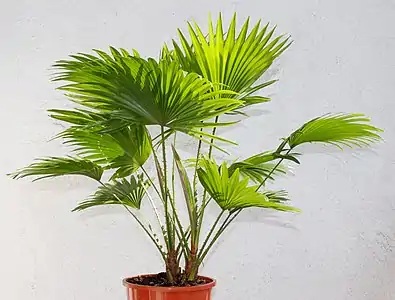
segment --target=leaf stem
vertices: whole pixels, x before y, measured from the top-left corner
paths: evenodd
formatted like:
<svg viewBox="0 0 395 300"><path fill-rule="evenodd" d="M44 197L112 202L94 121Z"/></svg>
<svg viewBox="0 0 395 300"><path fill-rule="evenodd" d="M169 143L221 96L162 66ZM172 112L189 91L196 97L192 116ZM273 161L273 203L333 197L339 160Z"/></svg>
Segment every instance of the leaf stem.
<svg viewBox="0 0 395 300"><path fill-rule="evenodd" d="M216 219L209 232L207 236L206 237L205 241L204 241L202 246L198 255L198 258L202 254L208 242L216 227L222 217L225 212L223 209Z"/></svg>
<svg viewBox="0 0 395 300"><path fill-rule="evenodd" d="M280 159L277 163L268 174L264 179L258 186L256 189L256 191L258 191L264 185L267 180L275 171L283 161L284 160L284 156L280 158ZM275 152L277 153L281 153L283 150L285 146L288 141L288 139L285 139L280 145ZM288 155L292 149L291 147L290 149L288 149L285 155Z"/></svg>
<svg viewBox="0 0 395 300"><path fill-rule="evenodd" d="M204 209L205 209L212 199L211 197L206 203L204 207L201 206L198 212L198 218ZM191 227L189 225L188 227L185 231L185 236L186 240L188 240L191 234L191 230L190 232ZM177 252L179 252L179 250L181 246L181 245L180 243L177 247Z"/></svg>
<svg viewBox="0 0 395 300"><path fill-rule="evenodd" d="M165 263L166 263L166 254L163 252L162 247L159 242L157 242L155 238L150 232L139 218L120 200L118 196L114 194L113 196L115 197L128 212L137 222L142 228L149 237L156 247L161 255ZM102 186L106 186L99 180L98 181Z"/></svg>
<svg viewBox="0 0 395 300"><path fill-rule="evenodd" d="M174 248L174 241L175 235L173 230L172 232L171 216L170 218L168 207L167 181L167 170L166 149L166 145L164 132L164 128L165 127L161 126L162 149L163 167L163 190L162 195L164 202L166 225L167 230L168 244L169 250L175 249Z"/></svg>
<svg viewBox="0 0 395 300"><path fill-rule="evenodd" d="M159 213L154 201L150 195L147 189L143 186L143 188L144 188L148 198L156 216L157 221L159 225L164 239L167 244L166 236L166 233L164 229L164 227L161 221L161 217L160 219Z"/></svg>
<svg viewBox="0 0 395 300"><path fill-rule="evenodd" d="M155 184L150 176L143 166L140 166L141 169L155 190L155 191L163 203L163 200L161 194Z"/></svg>
<svg viewBox="0 0 395 300"><path fill-rule="evenodd" d="M175 199L175 164L176 166L175 161L175 160L173 157L172 170L172 198L174 202ZM175 149L176 145L176 133L174 133L173 146Z"/></svg>
<svg viewBox="0 0 395 300"><path fill-rule="evenodd" d="M175 191L175 160L173 156L172 171L171 175L172 185L172 196L171 196L169 191L169 195L173 212L173 226L172 230L176 232L177 233L176 225L174 224L174 220L177 219L177 222L180 223L178 217L177 212L175 208L175 196L176 198ZM173 147L177 146L176 145L176 131L174 134L173 143ZM180 234L183 234L182 230L182 226L180 226ZM178 237L179 239L180 241L180 237Z"/></svg>
<svg viewBox="0 0 395 300"><path fill-rule="evenodd" d="M187 238L180 220L177 213L176 209L174 205L174 202L170 201L172 210L173 210L175 219L179 229L178 229L181 236L180 242L184 243L184 247L188 252L189 250L189 249L187 241L188 238ZM177 233L177 230L176 231ZM179 248L178 249L179 251Z"/></svg>
<svg viewBox="0 0 395 300"><path fill-rule="evenodd" d="M221 235L231 223L240 213L243 209L238 209L238 210L230 212L226 218L223 222L208 246L201 254L198 259L197 266L198 267L203 261L207 255L210 250Z"/></svg>
<svg viewBox="0 0 395 300"><path fill-rule="evenodd" d="M204 216L205 208L207 207L206 203L207 191L205 190L204 189L203 196L201 207L203 207L203 208L200 215L198 219L197 226L197 243L198 245L199 241L202 225ZM215 138L211 138L208 155L209 157L210 159L212 155L212 154L214 139ZM212 135L215 135L217 127L214 127L212 131ZM215 123L218 123L219 117L220 116L216 116L215 119ZM197 172L198 157L197 156L197 160L195 172ZM201 143L201 141L198 142Z"/></svg>
<svg viewBox="0 0 395 300"><path fill-rule="evenodd" d="M195 169L193 181L193 187L195 196L197 193L196 189L197 181L197 171L199 164L199 160L201 149L202 144L202 140L200 138L199 140L197 150L196 158ZM204 130L201 127L200 131Z"/></svg>

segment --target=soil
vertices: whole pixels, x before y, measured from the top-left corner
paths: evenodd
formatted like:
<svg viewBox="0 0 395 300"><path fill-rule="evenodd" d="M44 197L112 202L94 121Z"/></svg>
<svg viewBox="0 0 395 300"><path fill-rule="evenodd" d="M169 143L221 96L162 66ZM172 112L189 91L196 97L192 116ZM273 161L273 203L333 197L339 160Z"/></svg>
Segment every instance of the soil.
<svg viewBox="0 0 395 300"><path fill-rule="evenodd" d="M159 273L155 275L146 275L129 278L126 280L128 283L148 286L167 287L184 287L195 286L209 283L212 282L208 279L201 277L197 277L199 278L195 281L191 282L187 281L183 281L179 280L178 282L174 284L170 284L167 279L166 273L162 272L164 273Z"/></svg>

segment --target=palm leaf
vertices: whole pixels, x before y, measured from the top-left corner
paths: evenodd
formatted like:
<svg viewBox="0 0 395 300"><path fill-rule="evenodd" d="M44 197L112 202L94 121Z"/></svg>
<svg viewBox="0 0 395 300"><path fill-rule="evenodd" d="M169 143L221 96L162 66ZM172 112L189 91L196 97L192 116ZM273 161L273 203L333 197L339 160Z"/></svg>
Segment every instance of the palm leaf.
<svg viewBox="0 0 395 300"><path fill-rule="evenodd" d="M51 110L51 117L70 123L74 125L57 136L64 139L64 143L75 148L72 150L80 156L99 164L103 165L106 169L117 169L111 178L126 177L134 172L146 162L150 155L152 150L150 136L145 126L137 125L128 126L123 125L121 121L114 119L110 119L102 114L97 114L89 111L73 110Z"/></svg>
<svg viewBox="0 0 395 300"><path fill-rule="evenodd" d="M98 165L88 160L83 159L79 158L67 157L63 158L59 157L49 157L40 159L26 167L10 175L12 178L17 179L26 177L31 176L39 176L34 180L39 180L41 179L62 176L65 175L81 175L89 177L98 181L100 181L101 177L103 173L103 169Z"/></svg>
<svg viewBox="0 0 395 300"><path fill-rule="evenodd" d="M70 83L59 87L74 101L97 112L109 114L113 118L123 120L129 124L148 125L158 125L180 131L187 132L192 129L204 126L204 121L237 108L243 102L224 96L235 94L230 91L213 90L213 84L194 73L185 73L176 62L170 62L166 59L158 62L152 59L145 60L111 48L111 54L96 50L97 56L86 54L75 55L72 60L64 60L56 62L55 67L58 71L54 80L63 81Z"/></svg>
<svg viewBox="0 0 395 300"><path fill-rule="evenodd" d="M123 156L118 157L113 160L107 168L118 168L118 170L113 174L112 178L118 178L127 176L135 172L138 168L143 166L150 156L152 151L152 147L151 140L149 133L145 126L129 126L117 132L114 132L110 134L117 142L120 146L124 152Z"/></svg>
<svg viewBox="0 0 395 300"><path fill-rule="evenodd" d="M124 153L122 148L112 136L108 135L104 135L87 128L79 128L75 126L66 130L57 136L64 140L64 144L73 147L73 151L79 156L83 157L86 159L91 160L98 164L108 165L112 161L118 157L123 155Z"/></svg>
<svg viewBox="0 0 395 300"><path fill-rule="evenodd" d="M280 190L278 191L264 191L263 194L267 197L270 202L275 202L280 203L284 202L289 201L288 194L285 190Z"/></svg>
<svg viewBox="0 0 395 300"><path fill-rule="evenodd" d="M91 196L89 200L84 201L79 204L73 211L80 211L91 207L105 205L110 205L114 204L119 205L124 205L136 209L140 209L141 203L144 196L146 192L146 188L150 185L147 181L143 181L143 179L141 174L136 177L132 175L129 180L124 178L120 180L115 180L100 187L99 188L94 195Z"/></svg>
<svg viewBox="0 0 395 300"><path fill-rule="evenodd" d="M239 33L236 37L236 13L234 16L228 28L225 30L222 23L221 13L215 26L210 17L208 29L208 34L204 34L197 24L189 24L188 28L190 37L190 42L180 29L179 34L180 42L173 41L174 50L170 52L166 46L162 52L163 56L178 62L187 72L194 72L199 74L219 87L223 86L240 94L236 98L243 100L244 105L249 105L269 101L269 98L251 95L276 81L271 81L267 83L257 85L253 85L271 65L276 58L290 46L289 39L282 36L274 37L275 29L269 30L269 24L262 27L259 20L249 32L249 19L242 25ZM227 31L226 35L223 33Z"/></svg>
<svg viewBox="0 0 395 300"><path fill-rule="evenodd" d="M91 125L95 122L98 122L103 120L103 116L99 114L95 114L94 112L81 109L70 110L52 109L51 109L47 111L51 114L49 116L54 119L69 123L70 124L83 126L84 125Z"/></svg>
<svg viewBox="0 0 395 300"><path fill-rule="evenodd" d="M287 167L280 165L276 166L276 164L271 162L282 158L289 160L299 164L299 161L296 159L295 154L280 154L275 151L269 151L267 152L259 153L244 160L235 162L229 166L229 171L230 177L234 171L238 169L241 175L250 179L256 183L261 183L267 176L269 180L274 180L274 176L287 173Z"/></svg>
<svg viewBox="0 0 395 300"><path fill-rule="evenodd" d="M290 135L288 142L291 148L293 148L301 144L315 142L332 144L339 147L346 146L350 147L355 146L362 147L378 141L381 139L378 133L383 131L369 124L370 119L361 114L329 114L311 120Z"/></svg>
<svg viewBox="0 0 395 300"><path fill-rule="evenodd" d="M225 163L219 167L214 160L203 158L201 162L201 166L198 170L198 176L201 183L205 189L223 210L232 210L250 207L259 207L285 211L297 211L297 209L289 206L283 205L275 201L271 201L266 194L256 191L256 186L248 186L249 179L247 178L242 179L238 169L235 170L232 175L229 175L229 170Z"/></svg>
<svg viewBox="0 0 395 300"><path fill-rule="evenodd" d="M284 166L280 166L276 168L274 172L271 173L275 166L275 163L263 163L258 165L254 165L250 163L244 162L237 162L232 164L229 168L230 177L235 170L239 170L241 176L246 177L250 179L255 183L259 183L263 181L266 176L271 180L274 180L274 176L287 173L287 168Z"/></svg>

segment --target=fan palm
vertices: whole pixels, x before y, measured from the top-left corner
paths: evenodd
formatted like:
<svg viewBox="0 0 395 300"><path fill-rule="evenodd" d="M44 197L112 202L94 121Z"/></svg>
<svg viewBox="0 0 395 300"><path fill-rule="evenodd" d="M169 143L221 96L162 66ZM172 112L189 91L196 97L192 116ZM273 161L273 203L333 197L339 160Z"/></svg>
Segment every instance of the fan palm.
<svg viewBox="0 0 395 300"><path fill-rule="evenodd" d="M33 175L38 179L68 175L84 175L99 182L99 188L89 199L82 202L74 209L78 211L101 205L120 205L126 209L142 228L154 244L163 258L169 284L184 284L197 281L199 268L207 254L224 231L244 209L254 207L294 212L299 210L287 204L288 197L285 191L273 191L266 188L266 181L287 170L283 161L299 163L295 148L304 143L322 143L353 147L363 147L380 140L380 129L369 124L369 119L361 114L329 114L309 121L285 138L276 149L255 154L242 160L217 164L211 155L215 148L222 149L216 144L217 140L227 141L216 134L216 127L233 124L220 122L219 117L224 114L234 113L246 106L266 102L269 98L255 94L275 81L257 83L276 58L292 44L285 36L275 36L275 29L257 22L249 31L249 19L244 23L237 34L236 15L228 27L224 28L220 14L215 26L210 18L207 34L196 24L188 24L189 38L179 30L179 42L173 41L171 49L165 45L159 58L142 59L136 50L130 53L123 49L110 48L108 53L96 50L94 55L82 53L74 55L70 59L56 62L55 67L57 71L54 80L64 82L60 87L76 107L70 110L50 109L50 117L70 124L68 128L55 137L72 148L73 156L43 158L12 174L15 179ZM193 173L189 174L177 149L176 132L196 137L196 157L187 159L193 162ZM205 209L210 201L216 202L221 211L201 244L200 239ZM140 219L136 212L146 199L152 207L161 235L155 232L154 227ZM179 196L175 190L176 173L178 173L189 218L187 227L180 219L176 200ZM148 172L146 166L149 162L155 164L155 174ZM209 144L208 154L202 155L204 142ZM108 183L103 180L104 172L110 172ZM170 136L174 138L169 152ZM186 265L181 268L182 260Z"/></svg>
<svg viewBox="0 0 395 300"><path fill-rule="evenodd" d="M281 55L291 44L288 38L281 35L275 37L275 28L270 29L269 24L262 26L260 21L255 24L249 32L249 18L244 22L239 33L236 33L236 13L228 28L224 29L221 13L216 25L209 19L208 33L204 34L197 24L188 23L188 32L192 41L188 41L184 34L179 29L179 43L173 40L174 49L170 52L166 46L163 51L166 56L180 63L184 70L199 74L211 82L216 83L218 89L225 87L238 93L232 97L242 100L244 105L249 105L269 101L269 98L253 94L275 82L274 80L258 84L256 83L277 57Z"/></svg>

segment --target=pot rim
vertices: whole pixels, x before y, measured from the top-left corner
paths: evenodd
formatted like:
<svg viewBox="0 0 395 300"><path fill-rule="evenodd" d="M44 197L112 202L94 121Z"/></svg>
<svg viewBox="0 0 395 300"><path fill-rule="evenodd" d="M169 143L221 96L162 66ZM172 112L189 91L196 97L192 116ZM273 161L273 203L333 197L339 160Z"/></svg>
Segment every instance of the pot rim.
<svg viewBox="0 0 395 300"><path fill-rule="evenodd" d="M153 291L170 292L182 292L195 291L209 289L213 288L216 284L216 280L210 277L202 276L198 277L203 278L211 281L209 283L194 286L178 287L167 287L155 286L141 285L128 282L127 280L133 278L140 276L154 276L157 274L143 274L141 275L124 278L122 282L125 287L140 290L149 290Z"/></svg>

